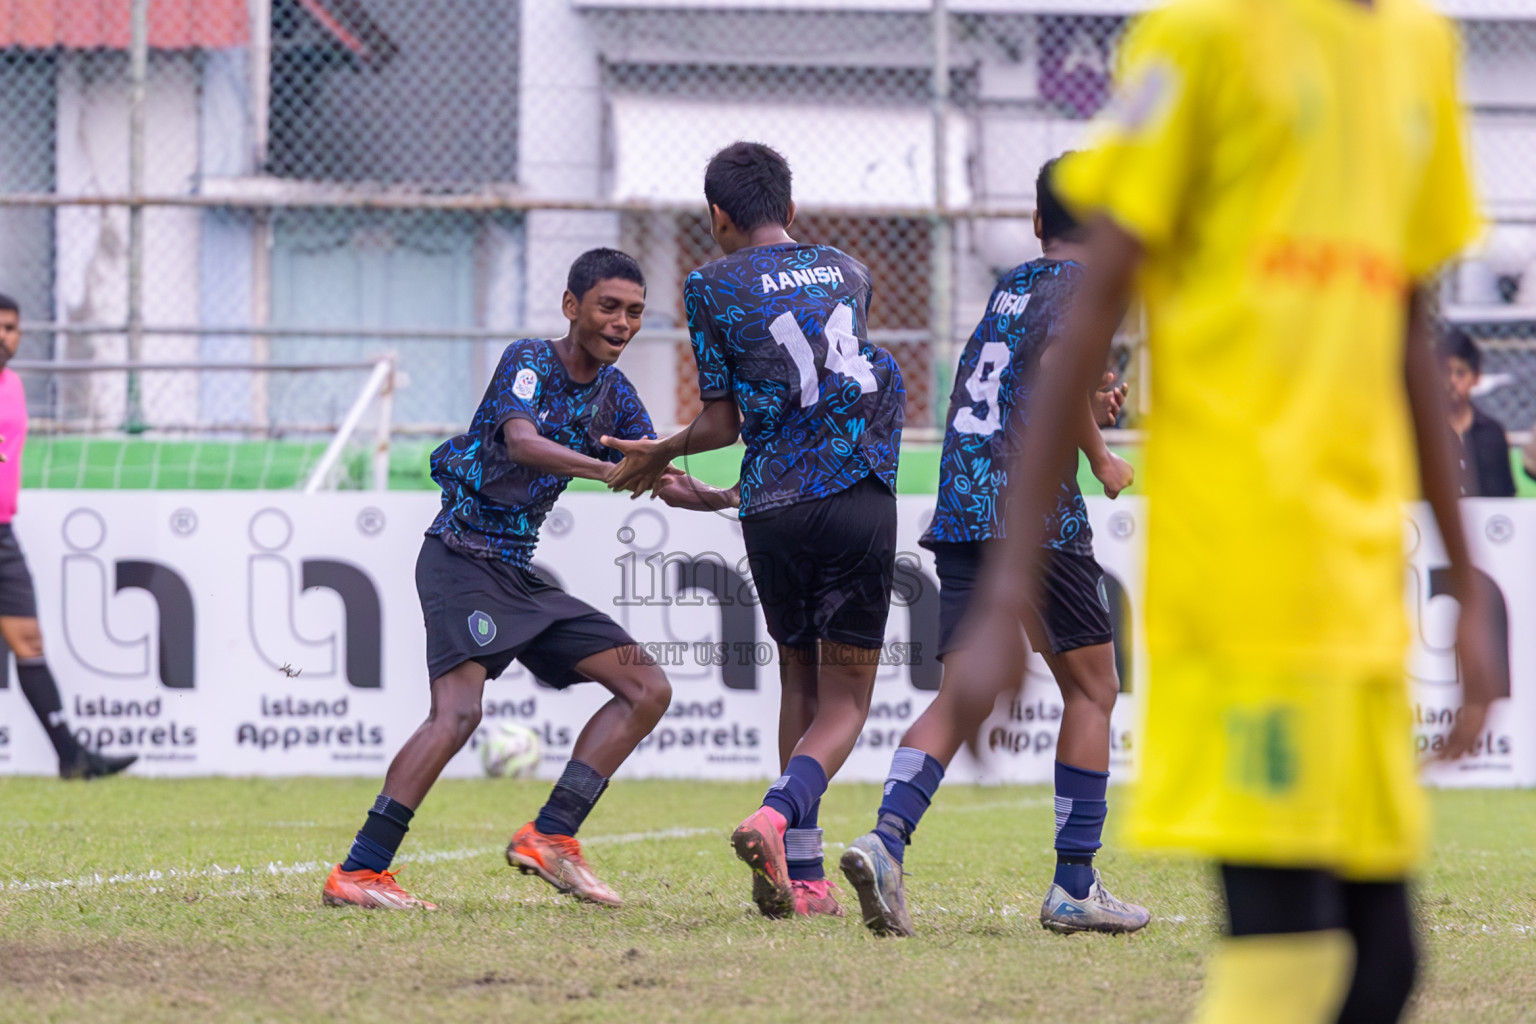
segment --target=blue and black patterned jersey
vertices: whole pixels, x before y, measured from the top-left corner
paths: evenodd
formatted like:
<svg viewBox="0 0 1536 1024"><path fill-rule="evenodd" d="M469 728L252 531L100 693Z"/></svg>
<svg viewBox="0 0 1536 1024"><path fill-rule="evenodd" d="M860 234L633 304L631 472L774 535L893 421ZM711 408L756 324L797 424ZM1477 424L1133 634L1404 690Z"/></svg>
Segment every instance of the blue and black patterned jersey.
<svg viewBox="0 0 1536 1024"><path fill-rule="evenodd" d="M733 395L743 418L741 435L746 448L741 475L741 516L833 495L874 473L894 492L905 396L900 372L891 354L867 341L867 316L871 292L868 270L836 248L792 243L747 248L695 270L684 284L685 305L704 400Z"/></svg>
<svg viewBox="0 0 1536 1024"><path fill-rule="evenodd" d="M619 453L600 444L603 435L627 439L655 437L651 420L631 382L613 365L602 366L594 380L584 384L571 381L552 341L526 338L508 345L467 432L446 441L431 454L431 476L443 490L442 510L426 532L467 554L527 567L534 551L542 522L571 479L511 462L500 429L509 420L520 417L535 424L541 436L582 454L608 462L620 462Z"/></svg>
<svg viewBox="0 0 1536 1024"><path fill-rule="evenodd" d="M1004 536L1004 515L1000 499L1007 484L1008 466L1018 449L1027 419L1029 398L1043 352L1063 322L1082 271L1081 264L1040 258L1015 268L1000 279L991 296L987 310L963 350L956 372L941 455L938 501L933 519L920 544L998 539ZM1074 475L1060 481L1056 504L1048 518L1045 546L1076 554L1092 554L1092 536L1085 504Z"/></svg>

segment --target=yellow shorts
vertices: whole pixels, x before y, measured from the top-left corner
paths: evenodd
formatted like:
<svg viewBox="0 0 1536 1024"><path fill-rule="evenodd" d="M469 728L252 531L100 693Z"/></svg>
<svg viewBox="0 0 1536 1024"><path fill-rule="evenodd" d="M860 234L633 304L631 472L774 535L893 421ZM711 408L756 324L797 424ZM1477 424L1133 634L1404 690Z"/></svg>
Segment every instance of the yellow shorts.
<svg viewBox="0 0 1536 1024"><path fill-rule="evenodd" d="M1401 675L1349 680L1334 672L1323 678L1304 678L1300 673L1186 657L1157 660L1144 694L1136 796L1125 819L1127 843L1144 848L1187 850L1229 862L1330 869L1345 877L1364 880L1404 877L1420 861L1426 842L1428 808L1417 779L1407 682Z"/></svg>

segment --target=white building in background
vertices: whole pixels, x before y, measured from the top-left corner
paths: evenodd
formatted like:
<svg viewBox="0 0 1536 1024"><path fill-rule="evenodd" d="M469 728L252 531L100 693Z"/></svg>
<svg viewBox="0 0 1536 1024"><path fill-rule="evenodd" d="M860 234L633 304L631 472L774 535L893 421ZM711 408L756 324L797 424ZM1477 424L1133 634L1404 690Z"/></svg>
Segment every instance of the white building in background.
<svg viewBox="0 0 1536 1024"><path fill-rule="evenodd" d="M872 326L906 363L918 422L940 412L927 344L933 262L926 222L906 214L933 203L941 176L948 206L1028 208L1039 163L1075 143L1106 90L1110 40L1140 0L953 0L945 152L937 159L931 96L930 0L803 0L745 5L734 0L167 0L154 4L147 113L149 193L226 198L227 208L154 208L146 214L145 317L150 324L418 330L562 330L558 303L570 259L591 245L623 245L643 259L651 285L647 330L624 364L660 422L687 416L692 398L688 350L678 334L682 275L711 254L700 225L702 165L712 151L741 137L775 144L790 158L802 207L837 207L837 216L806 215L804 230L845 246L872 266L877 286ZM106 0L33 0L40 17L0 28L0 92L18 99L0 108L0 192L127 193L127 25ZM1458 300L1479 317L1514 319L1536 299L1536 0L1441 0L1442 8L1465 21L1466 79L1480 183L1499 227L1458 278ZM56 211L0 209L0 291L19 292L33 320L120 325L126 315L126 210L67 206ZM385 348L399 350L409 382L397 397L396 422L436 429L462 422L478 396L502 342L382 339L331 340L187 334L150 336L146 359L351 359ZM350 396L334 383L274 375L270 381L187 375L146 395L157 423L300 423L334 419ZM397 195L511 195L539 201L668 203L668 212L560 211L472 212L263 207L252 201L382 191ZM962 221L956 237L954 333L968 330L997 271L1037 252L1024 220ZM114 359L124 356L122 335L76 334L27 340L32 356ZM109 428L121 419L121 381L102 379L92 394L66 396Z"/></svg>
<svg viewBox="0 0 1536 1024"><path fill-rule="evenodd" d="M128 192L128 27L126 6L33 0L0 27L0 134L0 191L85 196L123 195ZM122 325L127 319L128 212L124 207L0 208L0 290L17 296L28 319L83 325ZM244 7L209 1L196 16L168 4L152 38L155 44L146 81L147 192L177 195L194 189L201 167L200 140L217 134L203 105L220 70L219 54L237 53L247 39ZM195 210L157 209L146 213L146 234L155 275L144 294L145 318L161 324L197 324L200 318L199 215ZM68 339L28 338L23 355L121 360L127 355L123 335L103 334ZM103 426L123 421L123 383L94 381L71 389L73 404L98 410ZM170 423L194 420L198 384L191 374L159 382ZM197 338L161 336L147 346L145 357L164 360L196 357Z"/></svg>
<svg viewBox="0 0 1536 1024"><path fill-rule="evenodd" d="M935 200L937 168L929 73L933 61L930 0L854 0L744 5L726 0L570 0L525 7L524 84L541 79L540 60L560 75L576 75L569 87L581 90L583 110L603 107L602 129L572 143L565 113L546 119L525 94L519 144L524 168L546 147L581 150L592 161L570 180L606 182L599 194L615 199L699 204L702 166L710 153L741 137L780 147L796 170L796 199L804 207L870 208L862 232L842 224L850 248L876 271L875 323L896 337L925 333L931 306L922 286L933 268L922 240L893 245L897 224L881 208L926 206ZM1114 40L1125 17L1147 6L1142 0L951 0L950 104L945 130L945 203L955 207L1028 208L1034 201L1034 172L1044 160L1081 142L1086 117L1105 99ZM1479 182L1496 223L1482 258L1468 261L1456 297L1467 315L1536 318L1536 126L1536 0L1441 0L1442 9L1463 20L1467 40L1466 95L1472 110ZM963 335L979 314L997 272L1039 252L1026 220L990 219L961 222L957 235L953 334ZM622 224L622 242L646 256L654 310L675 311L681 269L703 254L678 219L659 216L643 227L630 218ZM642 386L652 407L666 408L665 385L672 379L685 414L691 389L686 345L667 353L657 344L643 371ZM942 412L940 396L922 395L916 418ZM535 46L534 17L551 36ZM1514 297L1530 308L1523 315L1507 304ZM1536 380L1521 383L1536 403Z"/></svg>

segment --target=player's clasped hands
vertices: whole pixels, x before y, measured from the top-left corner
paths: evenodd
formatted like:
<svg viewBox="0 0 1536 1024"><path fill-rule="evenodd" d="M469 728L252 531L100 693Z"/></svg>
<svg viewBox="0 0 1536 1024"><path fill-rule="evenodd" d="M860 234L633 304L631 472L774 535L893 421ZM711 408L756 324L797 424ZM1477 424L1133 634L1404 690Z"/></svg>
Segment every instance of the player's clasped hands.
<svg viewBox="0 0 1536 1024"><path fill-rule="evenodd" d="M623 457L610 474L606 482L612 491L629 491L634 498L657 489L669 467L670 460L662 449L660 441L653 439L624 440L605 435L600 439L603 445L619 452Z"/></svg>
<svg viewBox="0 0 1536 1024"><path fill-rule="evenodd" d="M1093 406L1096 423L1101 427L1114 427L1118 421L1128 389L1127 385L1123 383L1116 385L1117 375L1111 371L1106 371L1102 376L1099 388L1093 394Z"/></svg>
<svg viewBox="0 0 1536 1024"><path fill-rule="evenodd" d="M700 497L699 482L682 470L669 465L652 493L653 499L659 499L669 506L683 508L691 507Z"/></svg>

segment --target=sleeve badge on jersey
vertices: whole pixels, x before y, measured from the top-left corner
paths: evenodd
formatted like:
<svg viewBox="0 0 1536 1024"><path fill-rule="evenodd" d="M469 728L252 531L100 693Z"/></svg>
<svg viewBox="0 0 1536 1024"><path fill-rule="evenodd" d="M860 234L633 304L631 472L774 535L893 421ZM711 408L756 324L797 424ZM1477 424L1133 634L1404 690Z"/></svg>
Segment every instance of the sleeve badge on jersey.
<svg viewBox="0 0 1536 1024"><path fill-rule="evenodd" d="M539 379L534 370L530 368L522 368L517 374L514 380L512 391L516 398L526 401L532 399L537 390Z"/></svg>
<svg viewBox="0 0 1536 1024"><path fill-rule="evenodd" d="M1169 106L1179 87L1177 71L1164 61L1157 61L1142 68L1126 81L1105 109L1106 121L1130 135L1135 135L1145 128Z"/></svg>

